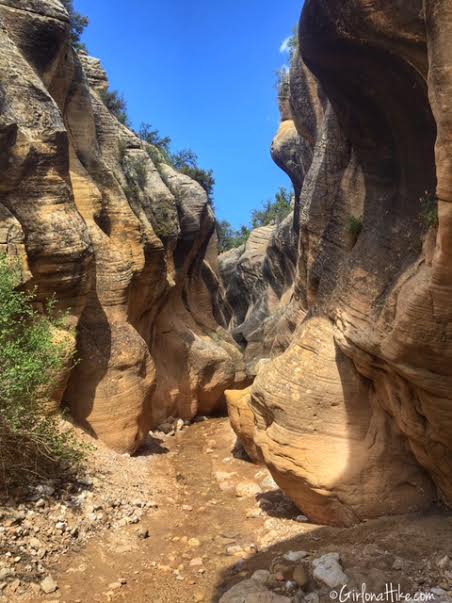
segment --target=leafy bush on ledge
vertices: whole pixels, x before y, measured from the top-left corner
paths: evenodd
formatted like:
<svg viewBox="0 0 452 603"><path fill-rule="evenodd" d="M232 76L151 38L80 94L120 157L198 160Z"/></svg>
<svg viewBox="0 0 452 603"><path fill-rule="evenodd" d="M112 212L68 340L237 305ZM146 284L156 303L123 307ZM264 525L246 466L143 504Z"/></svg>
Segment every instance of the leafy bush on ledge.
<svg viewBox="0 0 452 603"><path fill-rule="evenodd" d="M70 22L71 30L71 39L73 47L77 50L87 51L85 44L81 41L81 37L86 27L88 26L89 22L88 18L75 10L73 4L73 0L61 0L68 13Z"/></svg>
<svg viewBox="0 0 452 603"><path fill-rule="evenodd" d="M124 125L128 127L130 126L129 118L127 111L127 106L126 102L124 98L118 91L106 88L100 91L100 96L103 102L109 111Z"/></svg>
<svg viewBox="0 0 452 603"><path fill-rule="evenodd" d="M162 137L158 129L154 129L149 123L142 123L137 134L147 145L147 151L153 162L158 166L159 163L165 163L173 167L178 171L188 176L199 183L203 188L207 194L209 203L213 204L213 200L215 180L212 170L206 170L201 168L198 164L198 157L195 152L190 149L185 149L173 153L171 150L171 138L167 136Z"/></svg>

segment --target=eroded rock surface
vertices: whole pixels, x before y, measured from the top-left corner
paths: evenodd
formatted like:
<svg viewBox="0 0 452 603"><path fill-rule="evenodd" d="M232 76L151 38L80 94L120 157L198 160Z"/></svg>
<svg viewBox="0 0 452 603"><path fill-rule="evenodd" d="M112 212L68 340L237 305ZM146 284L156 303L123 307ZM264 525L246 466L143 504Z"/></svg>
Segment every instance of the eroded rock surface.
<svg viewBox="0 0 452 603"><path fill-rule="evenodd" d="M218 270L216 264L214 216L203 189L197 183L158 161L152 162L144 144L109 112L101 98L109 82L98 60L74 52L70 43L70 26L67 14L59 0L4 0L0 2L0 64L2 79L0 86L0 250L21 257L29 286L36 286L42 301L54 293L62 309L68 309L77 328L78 363L72 371L63 399L79 423L119 451L135 451L151 426L171 414L191 418L199 411L206 414L224 404L224 390L239 385L244 379L239 348L217 321Z"/></svg>
<svg viewBox="0 0 452 603"><path fill-rule="evenodd" d="M258 228L252 231L249 238L244 246L222 253L219 257L220 272L224 286L223 307L229 329L235 339L243 348L247 375L251 378L256 376L259 361L272 356L275 347L278 351L287 345L284 340L290 328L280 328L280 324L286 319L286 309L291 297L296 261L296 233L294 227L294 213L292 212L282 223Z"/></svg>
<svg viewBox="0 0 452 603"><path fill-rule="evenodd" d="M274 157L290 174L302 164L298 258L292 298L285 312L297 324L293 335L283 330L291 344L259 373L251 390L250 408L254 416L254 441L276 480L308 517L321 523L350 524L367 518L427 508L435 498L452 505L452 340L450 267L452 210L451 161L452 14L450 4L433 0L390 3L381 1L306 0L299 29L299 50L294 57L281 128L274 145ZM284 145L295 145L298 152L290 154Z"/></svg>

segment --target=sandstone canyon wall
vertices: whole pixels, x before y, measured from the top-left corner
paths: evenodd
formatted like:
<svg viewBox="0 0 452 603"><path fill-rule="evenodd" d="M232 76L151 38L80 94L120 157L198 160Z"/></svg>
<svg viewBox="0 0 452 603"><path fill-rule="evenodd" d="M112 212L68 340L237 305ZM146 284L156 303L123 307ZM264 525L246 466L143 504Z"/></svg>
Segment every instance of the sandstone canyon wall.
<svg viewBox="0 0 452 603"><path fill-rule="evenodd" d="M143 142L111 114L101 99L109 84L98 60L76 53L71 46L69 17L58 0L0 0L0 251L21 257L26 284L37 288L40 301L54 294L60 307L68 311L76 328L78 364L69 372L62 387L62 402L67 405L78 423L119 451L134 451L150 428L170 414L190 418L199 412L207 414L223 404L225 387L240 387L244 376L240 351L226 330L219 326L218 281L214 215L202 186L162 162L152 161Z"/></svg>
<svg viewBox="0 0 452 603"><path fill-rule="evenodd" d="M425 509L435 500L452 505L452 261L452 147L452 6L444 0L306 0L300 22L298 48L293 58L289 82L283 83L282 124L273 145L274 160L291 175L299 201L294 220L297 242L296 275L285 312L295 330L280 322L277 337L288 340L287 347L267 346L269 357L249 391L227 394L235 430L242 433L248 450L265 461L279 485L313 521L345 525L380 515Z"/></svg>

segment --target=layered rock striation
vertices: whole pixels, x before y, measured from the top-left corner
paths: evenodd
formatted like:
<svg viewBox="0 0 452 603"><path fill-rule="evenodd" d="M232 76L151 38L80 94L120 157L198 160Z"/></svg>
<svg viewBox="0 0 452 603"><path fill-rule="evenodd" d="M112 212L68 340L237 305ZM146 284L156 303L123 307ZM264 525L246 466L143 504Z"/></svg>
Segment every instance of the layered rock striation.
<svg viewBox="0 0 452 603"><path fill-rule="evenodd" d="M318 522L347 525L370 517L426 509L435 499L452 505L452 280L451 273L452 207L451 164L452 10L448 3L437 0L386 2L382 0L306 0L299 27L299 49L295 54L285 94L282 124L273 146L273 158L292 175L300 191L297 265L291 300L286 310L297 325L292 335L281 323L278 337L288 336L289 344L284 351L273 348L272 360L259 372L249 394L249 407L255 421L251 429L249 418L244 422L248 448L249 434L276 481L311 519Z"/></svg>
<svg viewBox="0 0 452 603"><path fill-rule="evenodd" d="M280 322L286 320L285 311L291 296L296 263L296 235L293 222L294 216L293 211L281 224L265 226L253 230L249 238L243 246L222 253L219 257L220 274L224 288L221 300L229 330L243 350L247 376L252 379L255 377L259 361L270 356L274 347L285 347L284 336L281 341L277 337L278 331L284 332L279 327Z"/></svg>
<svg viewBox="0 0 452 603"><path fill-rule="evenodd" d="M133 451L139 446L150 427L170 415L188 418L215 410L224 405L224 389L242 385L244 375L240 351L228 332L219 325L218 282L214 214L202 186L164 163L155 148L152 161L146 145L111 114L102 100L109 84L98 60L76 53L71 46L69 17L59 0L0 0L0 18L0 250L21 257L26 285L36 287L41 301L54 294L61 309L67 310L76 329L78 362L70 372L62 399L78 423L119 451Z"/></svg>

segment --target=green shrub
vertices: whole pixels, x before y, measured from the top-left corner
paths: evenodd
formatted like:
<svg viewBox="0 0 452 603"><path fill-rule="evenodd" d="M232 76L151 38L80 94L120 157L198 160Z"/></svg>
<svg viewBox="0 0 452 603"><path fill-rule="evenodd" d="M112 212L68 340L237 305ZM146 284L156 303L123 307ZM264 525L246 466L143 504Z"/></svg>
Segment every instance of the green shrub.
<svg viewBox="0 0 452 603"><path fill-rule="evenodd" d="M82 459L83 454L69 433L60 433L57 418L47 416L49 402L63 371L68 369L72 353L67 337L60 338L60 342L56 341L55 333L67 332L63 318L55 317L53 303L48 304L46 314L40 314L34 307L35 293L20 291L21 274L18 264L10 261L3 253L0 257L0 473L0 489L16 484L24 485L37 478L54 477L68 475L77 469Z"/></svg>
<svg viewBox="0 0 452 603"><path fill-rule="evenodd" d="M293 209L292 200L292 194L283 187L278 190L273 201L270 200L266 202L261 210L252 210L252 228L257 228L263 226L274 224L278 224L286 218Z"/></svg>
<svg viewBox="0 0 452 603"><path fill-rule="evenodd" d="M363 225L362 218L360 217L351 216L349 220L349 231L353 238L355 243L358 238L362 230Z"/></svg>
<svg viewBox="0 0 452 603"><path fill-rule="evenodd" d="M133 173L127 172L127 175L130 179L134 179L140 188L143 189L145 188L147 181L147 176L146 163L143 157L138 157L130 159L130 167Z"/></svg>
<svg viewBox="0 0 452 603"><path fill-rule="evenodd" d="M170 149L171 142L172 142L170 137L161 137L159 130L152 128L151 124L147 123L142 123L139 130L137 134L142 140L148 144L158 148L160 151L168 156L171 154Z"/></svg>
<svg viewBox="0 0 452 603"><path fill-rule="evenodd" d="M61 0L69 15L71 30L71 36L72 44L75 49L87 51L85 44L81 42L81 37L86 27L88 26L89 22L88 18L76 11L73 6L73 0Z"/></svg>
<svg viewBox="0 0 452 603"><path fill-rule="evenodd" d="M123 96L119 94L116 90L112 90L105 88L100 91L100 96L103 102L109 111L125 126L129 127L130 123L127 111L127 105L125 100Z"/></svg>
<svg viewBox="0 0 452 603"><path fill-rule="evenodd" d="M142 123L137 134L147 145L147 151L150 157L155 164L162 163L162 162L172 166L178 171L188 176L199 183L207 193L209 203L213 204L213 198L215 182L214 176L212 170L204 170L198 164L198 158L195 152L190 149L185 149L172 153L171 148L171 137L162 137L158 129L154 129L150 123Z"/></svg>
<svg viewBox="0 0 452 603"><path fill-rule="evenodd" d="M282 186L275 195L274 201L270 200L264 203L262 209L252 211L251 228L243 224L238 230L234 229L227 220L217 221L217 226L218 246L220 253L245 244L249 237L252 229L270 225L276 225L282 222L290 213L293 209L292 194Z"/></svg>
<svg viewBox="0 0 452 603"><path fill-rule="evenodd" d="M194 180L199 183L206 193L208 198L208 202L213 206L213 196L214 192L215 180L212 170L204 170L198 167L183 166L178 170L182 173L188 176Z"/></svg>
<svg viewBox="0 0 452 603"><path fill-rule="evenodd" d="M439 223L438 212L438 206L437 199L435 194L428 191L425 191L424 195L420 198L421 210L421 220L423 224L427 229L432 228L437 228Z"/></svg>
<svg viewBox="0 0 452 603"><path fill-rule="evenodd" d="M239 247L244 244L245 244L249 237L251 231L247 226L242 226L236 231L229 222L225 220L217 221L216 225L218 241L218 248L221 253L230 249Z"/></svg>
<svg viewBox="0 0 452 603"><path fill-rule="evenodd" d="M146 145L146 150L149 156L156 167L158 169L160 168L158 167L160 163L168 163L165 159L165 158L161 152L156 146L151 145L147 144L149 145Z"/></svg>

